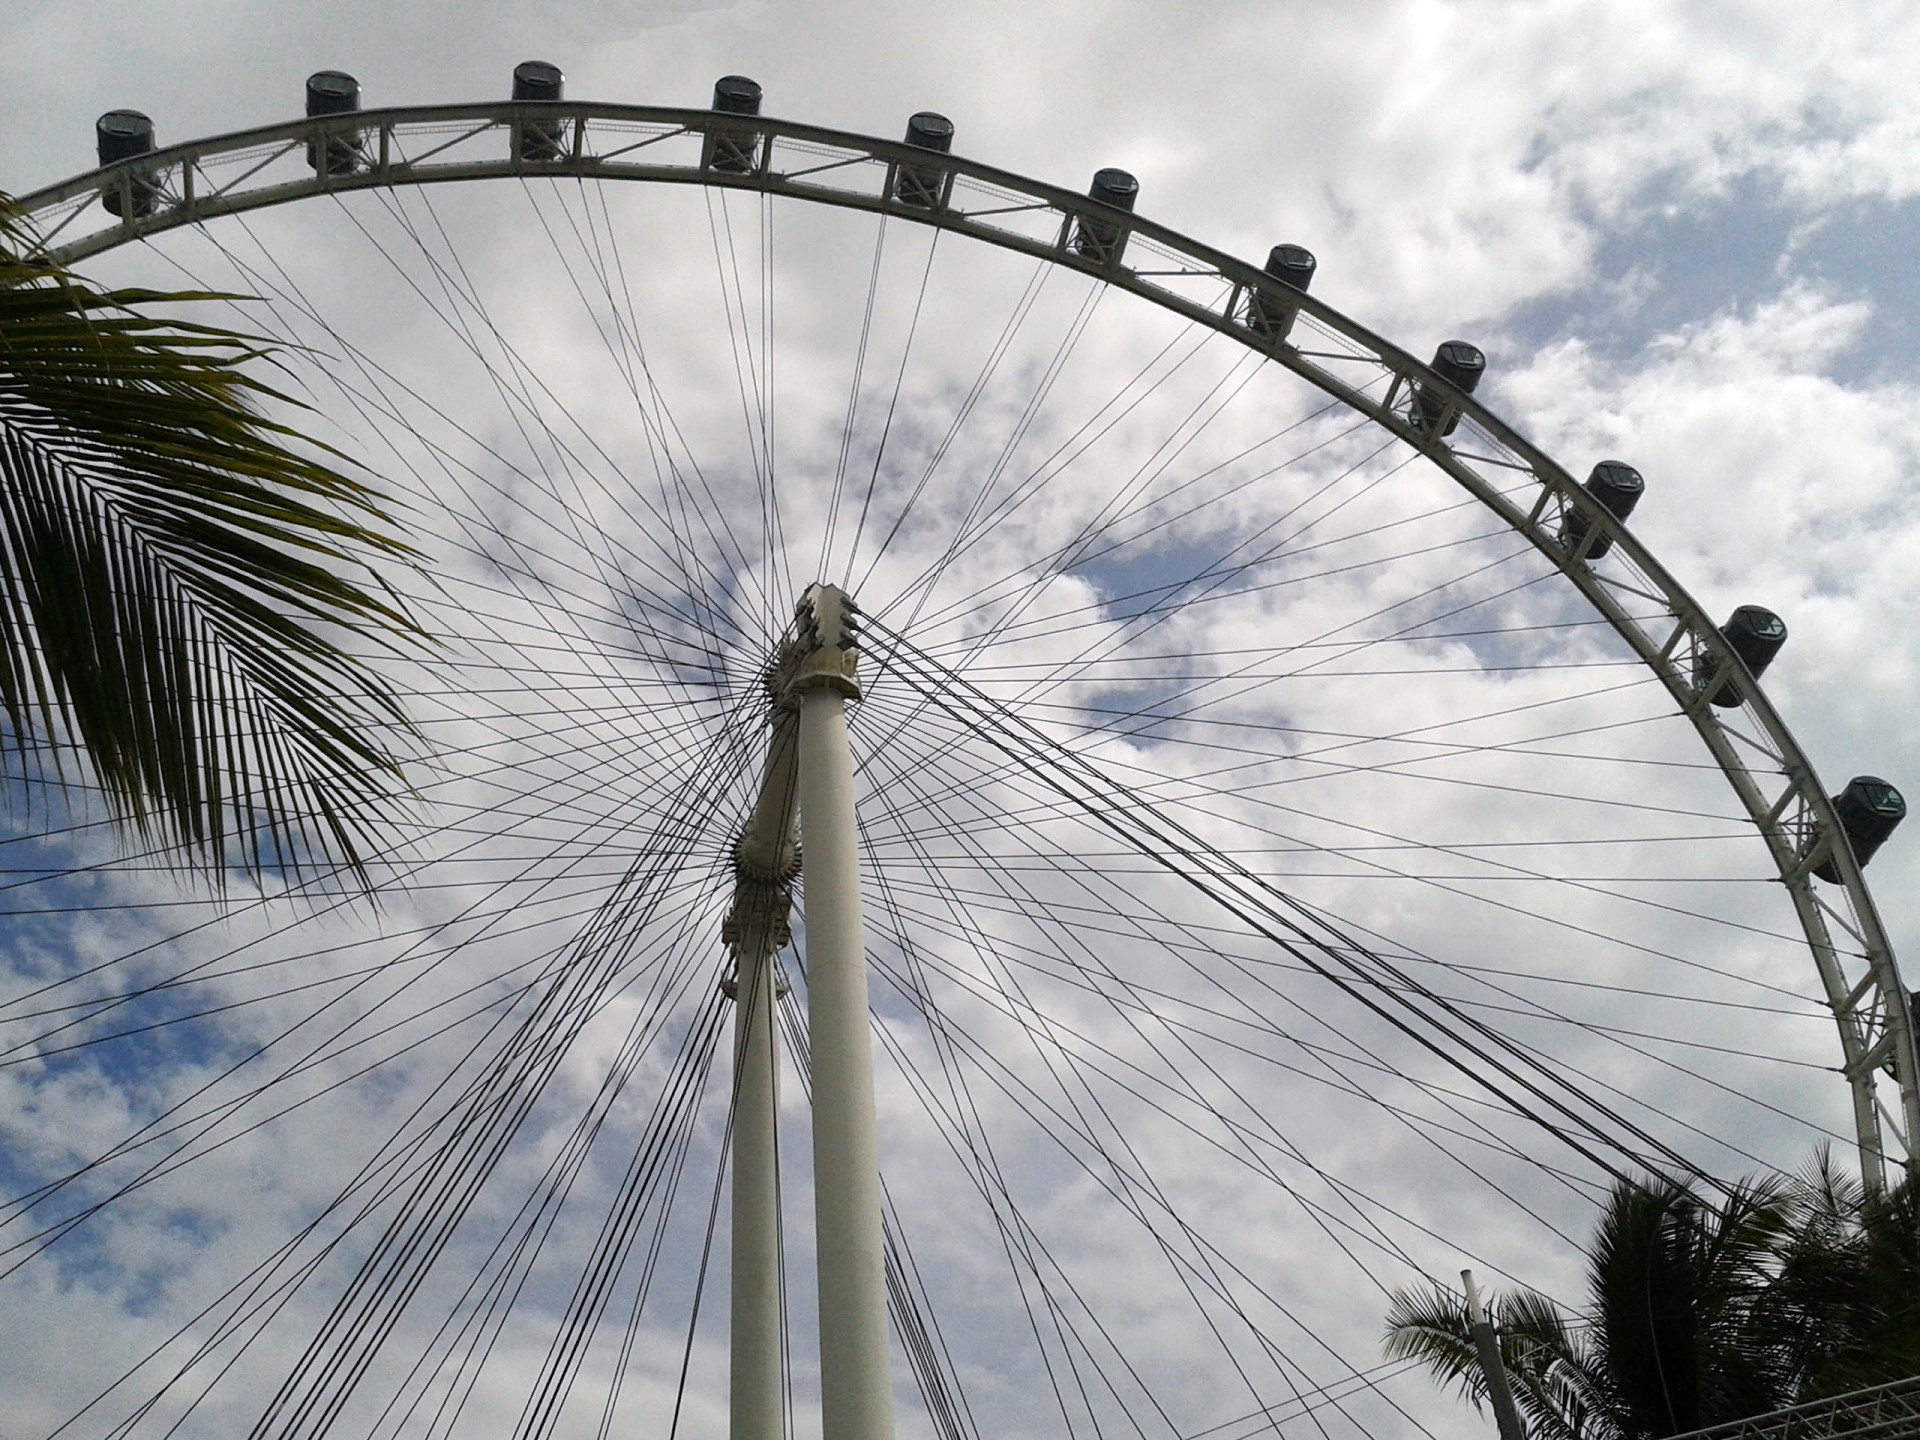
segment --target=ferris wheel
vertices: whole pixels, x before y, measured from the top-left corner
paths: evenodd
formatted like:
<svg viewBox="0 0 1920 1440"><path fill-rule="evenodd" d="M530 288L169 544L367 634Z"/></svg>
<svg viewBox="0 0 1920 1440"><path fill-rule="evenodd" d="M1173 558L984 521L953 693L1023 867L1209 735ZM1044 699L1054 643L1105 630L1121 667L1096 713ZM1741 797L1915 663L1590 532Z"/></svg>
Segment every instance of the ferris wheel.
<svg viewBox="0 0 1920 1440"><path fill-rule="evenodd" d="M944 116L915 114L897 143L768 118L754 82L727 76L704 109L570 102L556 67L529 61L501 103L364 110L351 76L315 74L304 119L165 148L133 111L101 118L99 168L23 200L47 256L235 299L236 324L272 337L318 437L365 462L404 513L420 568L391 578L436 648L383 661L415 709L418 805L373 864L374 902L296 882L203 902L157 858L118 855L84 813L10 835L15 954L0 1017L14 1127L0 1239L14 1310L102 1330L92 1354L35 1349L26 1433L319 1435L721 1433L727 1305L756 1246L758 1373L758 1433L811 1433L843 1297L828 1257L865 1244L872 1299L859 1364L916 1434L1257 1434L1291 1421L1333 1436L1423 1426L1372 1346L1382 1294L1461 1257L1512 1275L1612 1178L1649 1165L1727 1175L1843 1138L1874 1186L1915 1161L1920 1105L1913 1008L1861 871L1905 806L1876 776L1828 793L1758 683L1787 631L1762 605L1708 616L1624 523L1649 485L1628 460L1591 456L1581 480L1474 399L1488 357L1450 338L1424 364L1318 298L1315 254L1286 242L1256 266L1152 223L1122 168L1067 189L962 159ZM807 1091L867 1096L833 1163L801 1144ZM861 883L852 918L818 911L839 843ZM846 741L803 760L815 696L830 696ZM842 820L806 797L834 753Z"/></svg>

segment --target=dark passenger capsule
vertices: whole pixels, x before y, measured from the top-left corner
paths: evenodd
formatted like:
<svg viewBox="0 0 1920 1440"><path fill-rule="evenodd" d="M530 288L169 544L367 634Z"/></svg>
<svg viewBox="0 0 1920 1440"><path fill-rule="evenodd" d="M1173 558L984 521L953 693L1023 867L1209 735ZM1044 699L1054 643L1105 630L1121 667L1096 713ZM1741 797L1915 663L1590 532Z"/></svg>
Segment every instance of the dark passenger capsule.
<svg viewBox="0 0 1920 1440"><path fill-rule="evenodd" d="M725 174L752 174L758 166L761 137L756 130L744 129L722 129L717 127L708 130L703 149L703 167ZM759 84L746 76L730 75L716 81L711 108L716 114L749 117L759 115L763 91Z"/></svg>
<svg viewBox="0 0 1920 1440"><path fill-rule="evenodd" d="M340 71L324 70L308 76L305 88L305 106L307 117L312 118L355 113L360 109L360 87L355 77ZM310 143L307 148L308 163L316 172L334 176L352 173L362 165L364 156L358 133L346 132L328 136L323 144Z"/></svg>
<svg viewBox="0 0 1920 1440"><path fill-rule="evenodd" d="M1471 395L1484 375L1486 360L1483 352L1469 342L1451 339L1439 346L1429 367L1440 377L1449 382L1464 395ZM1417 428L1431 430L1440 425L1450 406L1450 398L1423 380L1415 384L1412 409L1409 418ZM1451 434L1457 425L1459 416L1456 412L1446 418L1438 433L1443 438Z"/></svg>
<svg viewBox="0 0 1920 1440"><path fill-rule="evenodd" d="M1277 296L1256 290L1248 300L1247 327L1258 334L1277 340L1286 338L1297 314L1297 305L1290 302L1284 293ZM1263 271L1291 289L1303 293L1308 290L1317 267L1316 257L1308 250L1295 244L1283 244L1272 247Z"/></svg>
<svg viewBox="0 0 1920 1440"><path fill-rule="evenodd" d="M1882 778L1861 775L1853 779L1833 803L1843 831L1851 845L1856 863L1863 869L1904 818L1906 807L1900 792ZM1839 883L1838 869L1830 859L1814 869L1813 874L1830 883Z"/></svg>
<svg viewBox="0 0 1920 1440"><path fill-rule="evenodd" d="M518 156L522 161L540 163L552 162L565 158L569 147L567 122L561 119L530 119L522 122L519 129ZM564 74L558 67L543 61L532 60L519 63L513 71L512 98L515 102L560 102L564 97Z"/></svg>
<svg viewBox="0 0 1920 1440"><path fill-rule="evenodd" d="M1123 250L1130 227L1120 220L1096 214L1080 217L1074 231L1071 245L1076 253L1102 264L1116 263ZM1138 180L1130 173L1117 168L1104 168L1095 173L1088 193L1090 198L1117 211L1130 212L1134 209L1139 190Z"/></svg>
<svg viewBox="0 0 1920 1440"><path fill-rule="evenodd" d="M902 203L924 209L933 209L939 205L946 170L943 166L902 163L897 172L894 194ZM955 128L948 118L933 112L918 112L909 118L904 143L916 148L942 154L950 152Z"/></svg>
<svg viewBox="0 0 1920 1440"><path fill-rule="evenodd" d="M101 115L96 122L97 160L102 167L150 153L155 147L155 132L152 120L143 113L131 110L113 110ZM158 193L157 185L151 176L137 171L131 176L132 218L144 217L152 213ZM101 196L104 207L114 216L123 216L124 195L120 181L104 186Z"/></svg>
<svg viewBox="0 0 1920 1440"><path fill-rule="evenodd" d="M1630 516L1644 492L1645 481L1635 467L1618 460L1606 460L1596 465L1582 486L1601 508L1617 520L1623 521ZM1598 527L1584 520L1578 511L1570 509L1562 521L1561 540L1570 551L1578 548ZM1609 552L1613 543L1611 537L1600 532L1585 552L1588 560L1598 559Z"/></svg>
<svg viewBox="0 0 1920 1440"><path fill-rule="evenodd" d="M1720 631L1755 680L1760 678L1785 643L1788 633L1785 622L1776 614L1762 606L1739 606ZM1732 682L1724 682L1707 698L1715 705L1725 707L1737 706L1742 698ZM1695 686L1704 688L1711 680L1717 664L1711 655L1703 651L1696 660Z"/></svg>

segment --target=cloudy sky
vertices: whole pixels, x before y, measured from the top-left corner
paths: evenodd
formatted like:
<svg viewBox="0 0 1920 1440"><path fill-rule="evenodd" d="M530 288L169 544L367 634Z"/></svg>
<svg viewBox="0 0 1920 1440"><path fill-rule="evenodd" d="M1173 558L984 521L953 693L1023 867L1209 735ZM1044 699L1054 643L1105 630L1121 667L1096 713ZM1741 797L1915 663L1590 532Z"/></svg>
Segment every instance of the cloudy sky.
<svg viewBox="0 0 1920 1440"><path fill-rule="evenodd" d="M311 350L293 372L321 427L400 497L423 567L394 582L449 643L442 657L392 662L419 705L422 801L378 908L201 891L61 815L16 807L0 1088L9 1341L0 1362L8 1434L65 1434L310 1430L333 1396L351 1434L602 1433L724 1433L725 1235L706 1249L728 1073L716 994L726 844L760 764L753 678L797 582L845 574L882 626L857 727L868 859L888 877L871 903L884 1164L903 1250L977 1434L1484 1436L1490 1423L1381 1355L1385 1291L1462 1269L1578 1300L1580 1251L1606 1171L1482 1089L1488 1062L1424 1049L1313 967L1392 962L1611 1111L1601 1129L1722 1174L1794 1165L1852 1124L1812 963L1729 791L1688 728L1540 561L1396 443L1144 306L904 227L635 188L534 184L291 207L95 262L102 274L247 293L246 320ZM966 157L1076 189L1107 164L1140 178L1140 213L1240 257L1291 240L1319 256L1314 293L1419 356L1460 335L1490 357L1481 399L1576 474L1618 456L1648 478L1633 530L1712 614L1762 602L1793 631L1766 685L1823 778L1920 776L1909 717L1920 672L1919 368L1920 114L1903 59L1920 51L1910 6L1595 0L1591 3L753 4L595 0L383 5L14 0L1 56L0 189L25 194L87 168L100 111L145 110L164 144L293 118L309 71L350 70L370 106L495 99L524 58L561 64L571 98L699 107L726 72L760 80L767 114L891 138L915 109L946 113ZM793 1071L783 1079L795 1434L818 1434L805 1113ZM1895 837L1870 872L1897 953L1920 951L1913 836ZM310 1339L359 1345L382 1323L393 1333L351 1388ZM901 1354L901 1433L944 1434ZM776 538L754 516L769 467L787 496ZM1275 941L1283 894L1312 938Z"/></svg>

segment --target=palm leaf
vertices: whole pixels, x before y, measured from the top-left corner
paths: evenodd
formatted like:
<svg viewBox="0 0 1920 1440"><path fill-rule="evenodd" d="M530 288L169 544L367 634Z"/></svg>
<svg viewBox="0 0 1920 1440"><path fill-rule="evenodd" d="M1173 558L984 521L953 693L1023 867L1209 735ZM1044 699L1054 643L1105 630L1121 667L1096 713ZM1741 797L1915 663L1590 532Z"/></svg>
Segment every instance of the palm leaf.
<svg viewBox="0 0 1920 1440"><path fill-rule="evenodd" d="M344 641L415 642L421 635L399 604L365 576L368 561L409 556L376 492L344 472L344 458L263 415L263 405L294 406L251 372L266 350L253 338L214 327L159 321L135 308L214 296L97 289L57 266L35 260L18 216L0 201L0 695L11 745L29 781L67 788L96 784L117 816L142 833L253 872L338 861L359 872L404 790L396 747L409 732L395 693ZM67 745L84 753L84 767L61 758Z"/></svg>
<svg viewBox="0 0 1920 1440"><path fill-rule="evenodd" d="M1527 1289L1508 1294L1495 1294L1486 1301L1510 1387L1535 1440L1603 1440L1610 1433L1595 1419L1594 1386L1590 1360L1574 1336L1561 1309L1549 1298ZM1418 1291L1395 1291L1389 1306L1385 1350L1390 1359L1422 1362L1440 1383L1454 1387L1478 1408L1485 1410L1490 1390L1473 1337L1471 1318L1464 1298L1435 1285Z"/></svg>
<svg viewBox="0 0 1920 1440"><path fill-rule="evenodd" d="M1778 1409L1794 1399L1790 1370L1762 1305L1793 1211L1786 1182L1773 1178L1730 1184L1721 1202L1709 1201L1686 1179L1658 1176L1645 1183L1621 1182L1610 1195L1588 1259L1598 1357L1622 1433L1659 1437Z"/></svg>

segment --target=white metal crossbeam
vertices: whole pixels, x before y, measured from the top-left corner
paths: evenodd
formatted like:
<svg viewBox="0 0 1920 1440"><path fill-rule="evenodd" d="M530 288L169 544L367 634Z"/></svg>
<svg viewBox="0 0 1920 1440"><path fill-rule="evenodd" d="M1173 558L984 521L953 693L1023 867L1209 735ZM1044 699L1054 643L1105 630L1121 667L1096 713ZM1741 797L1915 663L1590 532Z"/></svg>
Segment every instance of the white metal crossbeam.
<svg viewBox="0 0 1920 1440"><path fill-rule="evenodd" d="M1905 1380L1677 1436L1672 1440L1911 1440L1920 1434L1920 1375Z"/></svg>

